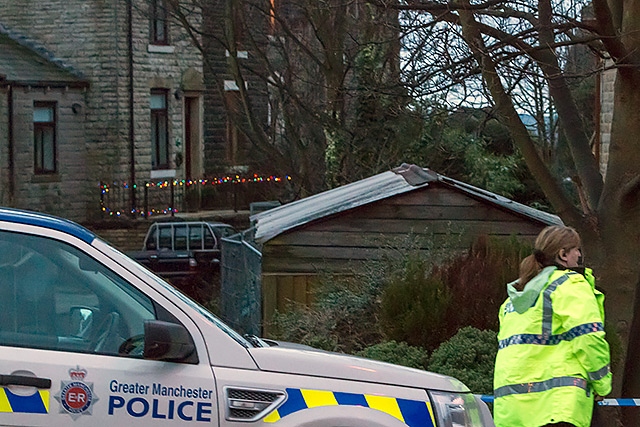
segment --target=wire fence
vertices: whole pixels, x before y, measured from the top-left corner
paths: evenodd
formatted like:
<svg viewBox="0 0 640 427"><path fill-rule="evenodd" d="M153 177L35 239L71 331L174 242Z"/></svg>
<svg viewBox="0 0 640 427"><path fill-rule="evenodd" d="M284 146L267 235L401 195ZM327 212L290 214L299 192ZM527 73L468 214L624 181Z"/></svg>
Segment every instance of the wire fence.
<svg viewBox="0 0 640 427"><path fill-rule="evenodd" d="M247 240L252 230L222 239L221 254L221 267L220 314L224 321L234 329L244 334L261 336L262 322L261 253L251 240Z"/></svg>

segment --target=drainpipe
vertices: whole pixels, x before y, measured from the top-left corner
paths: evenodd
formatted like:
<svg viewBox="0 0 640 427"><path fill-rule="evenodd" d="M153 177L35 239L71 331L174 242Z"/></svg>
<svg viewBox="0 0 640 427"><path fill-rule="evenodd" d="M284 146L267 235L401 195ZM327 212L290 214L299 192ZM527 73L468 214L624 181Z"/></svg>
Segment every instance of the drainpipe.
<svg viewBox="0 0 640 427"><path fill-rule="evenodd" d="M13 91L13 87L10 83L8 86L8 155L8 188L9 204L13 205L15 189L15 176L14 153L14 147L15 143L14 138L14 131L13 114L14 108Z"/></svg>
<svg viewBox="0 0 640 427"><path fill-rule="evenodd" d="M134 107L134 72L133 49L133 0L128 0L128 55L129 77L129 134L130 156L130 187L131 215L135 217L136 201L136 191L135 184L136 180L135 167L135 133L134 126L135 122Z"/></svg>

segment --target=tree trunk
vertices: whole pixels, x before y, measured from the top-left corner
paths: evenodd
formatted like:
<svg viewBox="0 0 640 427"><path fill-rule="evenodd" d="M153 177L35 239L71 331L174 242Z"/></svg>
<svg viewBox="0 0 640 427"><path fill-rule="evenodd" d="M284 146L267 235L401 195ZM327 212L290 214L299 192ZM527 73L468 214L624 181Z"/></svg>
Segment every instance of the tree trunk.
<svg viewBox="0 0 640 427"><path fill-rule="evenodd" d="M626 397L640 397L640 359L637 355L640 348L640 294L636 291L640 280L640 263L638 259L640 243L640 131L640 73L630 68L618 70L615 86L614 107L607 174L605 185L599 208L599 229L604 257L602 265L603 277L602 285L607 293L607 322L617 330L625 362L623 366L617 366L614 372L614 394ZM640 412L637 407L623 411L625 426L640 426Z"/></svg>

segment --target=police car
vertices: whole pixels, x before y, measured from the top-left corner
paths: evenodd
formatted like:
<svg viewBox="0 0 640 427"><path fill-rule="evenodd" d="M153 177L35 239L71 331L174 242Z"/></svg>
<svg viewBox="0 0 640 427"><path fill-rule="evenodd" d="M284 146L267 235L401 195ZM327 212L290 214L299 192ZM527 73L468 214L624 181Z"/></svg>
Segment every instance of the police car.
<svg viewBox="0 0 640 427"><path fill-rule="evenodd" d="M162 280L79 225L60 218L20 210L0 209L0 426L238 426L311 427L494 426L486 406L461 383L449 377L349 356L310 350L263 345L257 340L249 341Z"/></svg>

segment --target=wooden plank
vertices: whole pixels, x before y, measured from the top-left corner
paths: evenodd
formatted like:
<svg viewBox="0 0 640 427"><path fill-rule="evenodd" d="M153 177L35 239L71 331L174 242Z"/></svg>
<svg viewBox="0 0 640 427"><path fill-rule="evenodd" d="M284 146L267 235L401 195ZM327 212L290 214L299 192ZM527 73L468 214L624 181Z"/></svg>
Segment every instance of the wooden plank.
<svg viewBox="0 0 640 427"><path fill-rule="evenodd" d="M400 219L383 219L369 218L343 217L339 220L322 222L311 225L304 230L337 232L341 231L354 232L364 232L368 231L390 233L405 233L412 232L420 234L439 233L454 233L469 232L501 235L538 233L544 226L527 221L486 221L476 220L454 221L444 220L416 221ZM291 235L296 234L292 231Z"/></svg>
<svg viewBox="0 0 640 427"><path fill-rule="evenodd" d="M295 256L295 247L315 247L375 249L384 248L399 248L408 247L418 249L429 249L437 245L461 241L466 247L476 236L484 234L472 230L461 235L445 233L417 234L411 235L407 232L401 233L369 233L314 231L299 231L296 236L274 239L264 246L263 251L264 256L268 256L275 251L281 256ZM516 237L529 238L538 234L540 230L534 229L526 233L519 233ZM492 237L505 237L516 236L516 234L501 234L491 233ZM286 252L290 247L292 252Z"/></svg>
<svg viewBox="0 0 640 427"><path fill-rule="evenodd" d="M294 299L293 284L293 276L279 276L277 279L277 305L276 307L278 311L285 311L289 305Z"/></svg>
<svg viewBox="0 0 640 427"><path fill-rule="evenodd" d="M289 261L277 258L265 259L266 263L263 267L263 273L272 274L306 274L315 276L324 272L328 272L340 274L353 274L356 270L364 268L365 263L361 261L357 262L350 260L331 260L330 262L322 259L315 259L295 260Z"/></svg>
<svg viewBox="0 0 640 427"><path fill-rule="evenodd" d="M380 248L327 247L291 246L275 246L263 251L263 259L268 256L291 260L297 258L316 258L328 260L335 259L342 259L365 260L369 259L374 260L382 259L388 253L394 251L394 249Z"/></svg>
<svg viewBox="0 0 640 427"><path fill-rule="evenodd" d="M308 305L308 292L309 290L307 286L307 276L293 276L293 288L294 286L293 294L294 292L293 300L297 303L303 304L304 305Z"/></svg>
<svg viewBox="0 0 640 427"><path fill-rule="evenodd" d="M261 279L262 283L262 332L263 336L269 336L269 328L273 319L273 315L277 306L277 276L268 276L262 275Z"/></svg>
<svg viewBox="0 0 640 427"><path fill-rule="evenodd" d="M343 218L347 218L353 215L360 218L365 217L379 219L401 219L424 220L476 220L523 221L522 217L500 209L495 208L485 204L479 204L475 206L439 206L417 205L405 205L381 204L372 206L361 212L355 212L346 214Z"/></svg>
<svg viewBox="0 0 640 427"><path fill-rule="evenodd" d="M356 271L363 268L371 268L372 263L376 262L374 258L368 259L358 259L346 258L340 259L323 257L311 258L295 258L297 257L286 258L265 254L263 257L263 263L262 268L263 274L300 274L304 273L308 275L312 278L319 274L326 273L352 274ZM459 242L459 246L451 246L456 242L452 242L450 237L445 236L441 236L446 245L447 249L453 251L457 250L463 253L468 250L470 241L466 243L463 241ZM532 242L536 238L536 234L528 236L521 236L522 239ZM396 256L401 256L401 252L395 251L387 252L387 255ZM509 239L512 236L500 236L496 238Z"/></svg>
<svg viewBox="0 0 640 427"><path fill-rule="evenodd" d="M406 231L399 233L347 232L315 231L308 231L304 230L285 236L280 236L269 241L265 248L276 246L317 246L373 248L403 246L408 243L413 247L425 249L432 247L434 241L442 243L443 239L451 235L444 233L430 233L420 234L416 233L412 236ZM541 229L536 229L527 234L518 234L518 237L523 236L534 236L538 234ZM493 236L500 237L510 236L510 234L495 234L494 232ZM451 236L448 240L451 240L457 236ZM471 234L472 238L476 234Z"/></svg>
<svg viewBox="0 0 640 427"><path fill-rule="evenodd" d="M309 245L332 246L345 246L374 247L385 246L389 241L392 236L380 233L337 232L317 231L310 231L304 230L279 236L267 242L269 246L298 245L305 244Z"/></svg>
<svg viewBox="0 0 640 427"><path fill-rule="evenodd" d="M451 206L474 206L480 203L483 203L458 191L433 185L431 185L423 190L414 191L385 199L376 203L382 203L414 205Z"/></svg>
<svg viewBox="0 0 640 427"><path fill-rule="evenodd" d="M306 293L307 301L307 305L312 305L315 301L315 297L314 288L315 288L318 281L318 276L314 275L308 275L304 276L306 280L306 284L307 294Z"/></svg>

